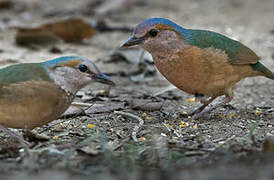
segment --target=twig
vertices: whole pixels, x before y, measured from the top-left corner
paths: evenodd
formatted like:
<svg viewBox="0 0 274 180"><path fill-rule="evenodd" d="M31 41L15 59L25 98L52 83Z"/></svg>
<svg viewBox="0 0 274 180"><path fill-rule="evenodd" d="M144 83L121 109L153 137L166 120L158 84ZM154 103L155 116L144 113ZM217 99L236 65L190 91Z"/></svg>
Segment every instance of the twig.
<svg viewBox="0 0 274 180"><path fill-rule="evenodd" d="M163 123L163 124L167 129L170 133L171 131L171 130L166 123Z"/></svg>
<svg viewBox="0 0 274 180"><path fill-rule="evenodd" d="M86 103L78 102L73 102L72 101L71 106L79 107L82 108L80 107L85 107L89 108L95 104Z"/></svg>
<svg viewBox="0 0 274 180"><path fill-rule="evenodd" d="M168 91L172 91L178 88L176 88L176 87L170 84L171 85L169 85L161 90L154 93L153 96L158 96Z"/></svg>
<svg viewBox="0 0 274 180"><path fill-rule="evenodd" d="M215 152L216 148L215 147L213 148L201 148L191 147L187 147L182 145L174 144L168 144L168 147L171 148L177 148L189 151L198 151L211 152Z"/></svg>
<svg viewBox="0 0 274 180"><path fill-rule="evenodd" d="M133 128L132 137L135 142L139 142L139 141L136 136L137 136L137 133L140 127L143 126L144 122L145 121L141 118L133 114L125 112L119 111L114 111L114 114L122 115L122 116L138 120L139 122L139 124L138 124Z"/></svg>
<svg viewBox="0 0 274 180"><path fill-rule="evenodd" d="M236 135L233 135L227 139L222 143L216 146L215 148L219 148L222 147L222 146L236 137Z"/></svg>
<svg viewBox="0 0 274 180"><path fill-rule="evenodd" d="M167 128L167 129L171 134L173 130L173 133L178 137L183 137L176 131L177 130L172 127L169 127L169 125L165 123L162 124Z"/></svg>

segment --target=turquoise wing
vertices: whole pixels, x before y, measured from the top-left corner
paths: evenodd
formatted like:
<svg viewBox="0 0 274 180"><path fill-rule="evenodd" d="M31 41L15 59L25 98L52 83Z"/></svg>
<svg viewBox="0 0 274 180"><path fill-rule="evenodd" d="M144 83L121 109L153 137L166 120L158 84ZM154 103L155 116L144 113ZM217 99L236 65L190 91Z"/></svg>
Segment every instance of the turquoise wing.
<svg viewBox="0 0 274 180"><path fill-rule="evenodd" d="M254 64L258 62L260 58L249 48L237 41L231 39L223 35L211 31L201 30L190 30L190 35L188 39L187 38L187 43L191 45L196 46L200 48L207 48L211 47L225 51L229 58L230 63L233 64Z"/></svg>
<svg viewBox="0 0 274 180"><path fill-rule="evenodd" d="M6 67L7 68L0 69L0 83L1 85L5 85L9 84L16 83L33 80L42 81L40 80L45 81L52 82L52 81L47 73L46 69L38 63L21 63L23 64L18 64Z"/></svg>

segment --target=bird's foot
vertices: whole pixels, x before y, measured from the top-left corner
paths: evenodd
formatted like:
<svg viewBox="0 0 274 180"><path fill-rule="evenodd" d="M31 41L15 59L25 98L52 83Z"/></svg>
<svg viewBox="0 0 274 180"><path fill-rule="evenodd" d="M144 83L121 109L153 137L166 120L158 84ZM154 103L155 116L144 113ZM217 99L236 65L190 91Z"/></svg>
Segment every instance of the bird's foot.
<svg viewBox="0 0 274 180"><path fill-rule="evenodd" d="M218 106L219 108L219 104L214 104L216 105L208 105L207 108L206 108L201 111L197 111L197 113L194 113L190 118L190 120L196 120L203 116L203 115L208 113L217 108Z"/></svg>
<svg viewBox="0 0 274 180"><path fill-rule="evenodd" d="M34 154L36 153L31 152L31 149L29 147L31 144L27 141L24 140L23 137L16 133L1 125L0 126L0 130L1 130L8 134L12 137L19 141L23 149L20 150L20 158L19 158L21 162L23 167L26 169L37 171L37 164L35 163L37 160L37 155ZM22 150L24 151L21 151Z"/></svg>
<svg viewBox="0 0 274 180"><path fill-rule="evenodd" d="M221 106L223 106L230 102L232 99L232 97L228 96L226 96L222 99L221 99L219 103L209 104L205 104L193 112L190 119L193 120L195 120L199 118L204 114L208 113L217 108Z"/></svg>
<svg viewBox="0 0 274 180"><path fill-rule="evenodd" d="M196 119L200 117L203 113L201 114L202 111L208 106L209 106L209 104L217 97L211 97L211 98L205 101L206 100L201 101L203 105L197 109L192 112L193 113L188 114L189 117L190 115L191 119ZM199 114L201 115L198 115Z"/></svg>
<svg viewBox="0 0 274 180"><path fill-rule="evenodd" d="M31 144L23 139L23 137L12 131L5 127L1 125L0 126L0 130L4 131L6 133L15 138L20 142L23 147L25 146L27 147L31 145Z"/></svg>
<svg viewBox="0 0 274 180"><path fill-rule="evenodd" d="M192 121L195 120L199 119L204 113L207 113L204 111L199 111L199 109L196 110L190 114L188 116L188 120Z"/></svg>
<svg viewBox="0 0 274 180"><path fill-rule="evenodd" d="M47 141L51 138L47 136L42 134L37 134L31 131L32 130L25 129L27 130L23 130L23 135L24 139L26 139L31 142L34 141Z"/></svg>
<svg viewBox="0 0 274 180"><path fill-rule="evenodd" d="M197 114L198 114L205 108L204 105L199 108L188 114L187 113L188 117L190 116L191 117Z"/></svg>
<svg viewBox="0 0 274 180"><path fill-rule="evenodd" d="M208 107L208 108L201 111L200 111L195 112L194 110L193 114L190 119L193 120L199 119L201 117L203 117L201 116L213 110L214 109L216 108ZM210 104L209 106L211 106Z"/></svg>
<svg viewBox="0 0 274 180"><path fill-rule="evenodd" d="M29 151L29 147L31 144L23 139L23 137L12 131L5 127L1 125L0 126L0 130L1 130L8 134L12 137L18 140L22 146L27 156L28 155L30 154Z"/></svg>

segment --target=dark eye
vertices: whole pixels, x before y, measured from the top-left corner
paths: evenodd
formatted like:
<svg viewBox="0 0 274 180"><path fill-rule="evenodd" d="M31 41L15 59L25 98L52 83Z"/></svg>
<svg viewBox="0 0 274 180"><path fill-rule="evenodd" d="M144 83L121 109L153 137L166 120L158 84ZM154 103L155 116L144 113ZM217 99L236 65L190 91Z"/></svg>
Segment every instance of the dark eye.
<svg viewBox="0 0 274 180"><path fill-rule="evenodd" d="M81 72L87 72L88 71L88 67L85 65L84 64L80 64L79 67L78 67Z"/></svg>
<svg viewBox="0 0 274 180"><path fill-rule="evenodd" d="M159 31L156 29L151 29L149 32L150 36L155 37L156 37Z"/></svg>

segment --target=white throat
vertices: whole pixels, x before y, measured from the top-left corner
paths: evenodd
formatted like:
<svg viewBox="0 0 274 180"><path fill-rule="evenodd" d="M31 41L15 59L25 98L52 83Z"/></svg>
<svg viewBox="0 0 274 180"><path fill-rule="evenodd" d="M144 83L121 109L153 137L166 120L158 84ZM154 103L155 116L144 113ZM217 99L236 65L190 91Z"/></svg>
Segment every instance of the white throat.
<svg viewBox="0 0 274 180"><path fill-rule="evenodd" d="M76 75L75 70L71 69L73 68L61 67L63 68L56 68L54 72L50 72L50 76L53 81L58 85L69 95L75 95L79 89L83 88L82 87L80 84L79 79L80 77Z"/></svg>

